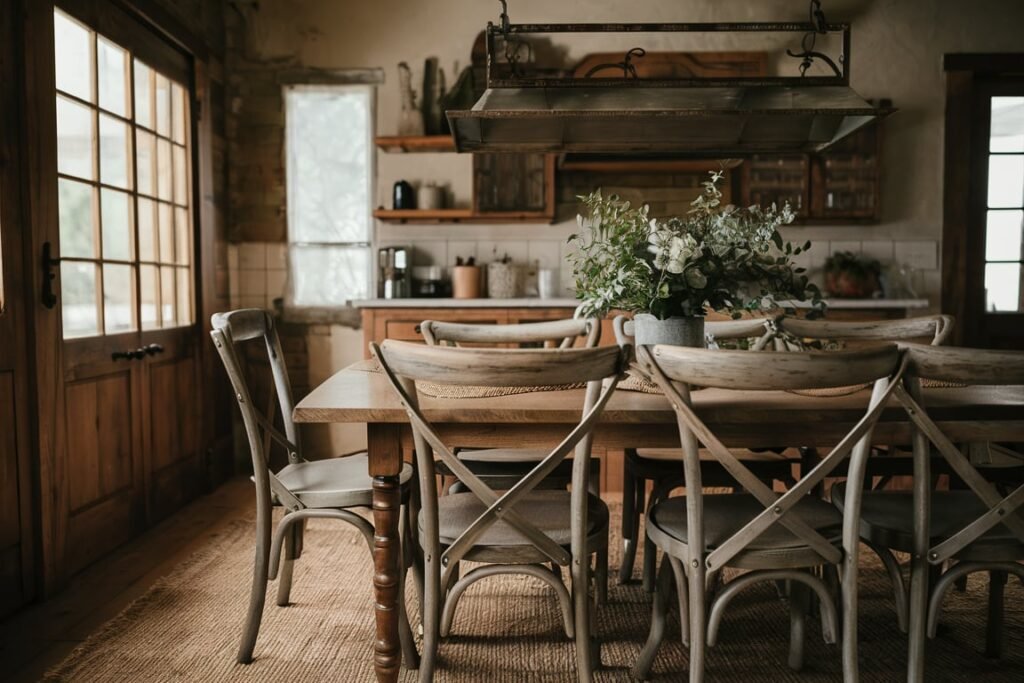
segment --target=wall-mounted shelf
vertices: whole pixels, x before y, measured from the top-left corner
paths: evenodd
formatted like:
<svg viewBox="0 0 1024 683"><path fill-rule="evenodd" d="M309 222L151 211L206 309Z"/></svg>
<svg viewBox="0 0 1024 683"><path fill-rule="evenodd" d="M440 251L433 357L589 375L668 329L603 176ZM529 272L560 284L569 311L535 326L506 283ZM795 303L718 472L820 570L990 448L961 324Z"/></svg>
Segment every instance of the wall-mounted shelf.
<svg viewBox="0 0 1024 683"><path fill-rule="evenodd" d="M722 162L718 160L698 159L624 157L616 158L599 155L567 155L558 166L558 170L567 172L571 171L597 173L670 173L705 174L722 166ZM726 164L728 168L736 164Z"/></svg>
<svg viewBox="0 0 1024 683"><path fill-rule="evenodd" d="M432 135L428 136L377 136L374 141L377 147L388 153L413 153L436 152L455 152L454 141L450 135Z"/></svg>
<svg viewBox="0 0 1024 683"><path fill-rule="evenodd" d="M406 210L399 210L379 208L373 211L373 216L382 221L394 223L472 223L476 224L495 223L550 223L552 219L549 214L537 212L518 212L514 211L477 213L468 208L425 210L416 209Z"/></svg>

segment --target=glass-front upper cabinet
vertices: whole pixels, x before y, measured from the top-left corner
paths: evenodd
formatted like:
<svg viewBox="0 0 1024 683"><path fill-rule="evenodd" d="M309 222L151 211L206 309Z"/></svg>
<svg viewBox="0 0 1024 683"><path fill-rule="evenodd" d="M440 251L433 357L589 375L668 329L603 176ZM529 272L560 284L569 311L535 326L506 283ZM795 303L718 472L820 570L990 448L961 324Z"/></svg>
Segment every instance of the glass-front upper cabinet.
<svg viewBox="0 0 1024 683"><path fill-rule="evenodd" d="M1024 310L1024 205L1024 96L995 96L990 98L991 114L988 155L988 170L985 235L985 274L986 310L990 312L1018 312Z"/></svg>

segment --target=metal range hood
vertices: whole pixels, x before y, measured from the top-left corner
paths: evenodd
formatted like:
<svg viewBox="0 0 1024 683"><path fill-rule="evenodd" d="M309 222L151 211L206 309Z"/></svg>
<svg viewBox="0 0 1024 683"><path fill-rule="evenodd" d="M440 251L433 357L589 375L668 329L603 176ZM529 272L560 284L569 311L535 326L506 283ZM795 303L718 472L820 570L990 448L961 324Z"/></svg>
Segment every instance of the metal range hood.
<svg viewBox="0 0 1024 683"><path fill-rule="evenodd" d="M704 24L518 25L505 23L500 27L489 24L486 35L488 55L487 89L471 110L449 110L447 115L458 152L577 152L581 153L670 154L683 157L740 157L760 153L797 153L821 151L861 127L895 111L890 107L874 107L849 87L850 24ZM630 56L615 67L622 68L624 78L532 77L522 73L516 64L499 64L494 49L496 38L522 42L527 34L594 32L667 32L759 31L764 32L797 31L818 33L842 31L843 53L837 64L819 52L789 53L794 57L823 59L836 73L832 76L647 79L629 76Z"/></svg>

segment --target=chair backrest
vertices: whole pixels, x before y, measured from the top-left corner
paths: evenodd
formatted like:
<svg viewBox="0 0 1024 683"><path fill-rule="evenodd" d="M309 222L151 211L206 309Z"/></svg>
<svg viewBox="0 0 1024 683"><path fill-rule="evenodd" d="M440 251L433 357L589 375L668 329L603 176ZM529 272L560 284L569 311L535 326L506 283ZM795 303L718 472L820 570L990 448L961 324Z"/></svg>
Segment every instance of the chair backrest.
<svg viewBox="0 0 1024 683"><path fill-rule="evenodd" d="M896 397L906 410L914 426L915 481L930 482L930 460L933 446L948 463L951 468L984 503L989 510L974 521L928 550L928 560L935 565L947 561L1000 523L1013 534L1018 542L1024 544L1024 485L1019 486L1007 496L1003 496L993 484L980 473L965 455L932 419L921 397L920 381L924 379L973 385L997 386L1024 385L1024 351L988 350L903 344L907 365L905 385L897 388ZM981 424L992 424L991 418ZM984 441L984 432L977 439Z"/></svg>
<svg viewBox="0 0 1024 683"><path fill-rule="evenodd" d="M455 346L463 344L540 344L562 348L574 347L578 341L582 341L582 347L589 348L596 346L600 339L601 324L598 319L569 319L540 322L502 325L498 324L474 324L426 320L419 327L427 344L434 346L444 345Z"/></svg>
<svg viewBox="0 0 1024 683"><path fill-rule="evenodd" d="M772 324L775 319L767 317L732 320L706 320L704 324L705 332L705 340L707 348L717 348L717 340L757 339L756 343L751 346L751 350L760 350L766 346L774 334ZM634 330L634 322L628 317L621 315L613 319L613 329L615 333L617 342L621 345L635 345Z"/></svg>
<svg viewBox="0 0 1024 683"><path fill-rule="evenodd" d="M778 342L783 343L784 336L790 336L798 339L831 340L849 342L883 342L920 341L937 346L943 345L952 334L954 318L947 315L933 315L895 320L851 321L810 320L792 316L780 316L775 322L779 333Z"/></svg>
<svg viewBox="0 0 1024 683"><path fill-rule="evenodd" d="M525 519L516 509L516 504L574 451L572 490L573 516L585 521L592 431L625 367L626 348L610 347L587 349L472 349L425 345L388 340L381 344L371 343L371 351L380 364L408 415L412 425L423 509L425 538L429 543L438 536L435 456L488 508L441 555L445 572L459 562L488 528L500 519L510 524L551 560L566 565L570 558L563 548ZM547 386L586 382L587 386L582 402L580 421L568 430L567 436L528 473L507 491L500 493L490 488L455 455L421 409L418 385L422 382L500 387ZM446 585L446 572L440 585Z"/></svg>
<svg viewBox="0 0 1024 683"><path fill-rule="evenodd" d="M883 381L902 374L899 350L894 344L850 352L817 353L806 352L754 354L742 351L711 350L659 345L637 348L638 363L662 389L676 413L684 455L684 476L688 499L688 563L699 562L711 572L720 569L775 523L784 525L827 562L837 563L842 553L819 533L796 517L785 514L856 449L862 450L896 384ZM864 412L831 452L784 494L775 493L742 463L692 409L690 384L747 391L769 390L815 389L876 382L876 388ZM735 480L764 506L764 511L705 557L700 456L697 449L702 445Z"/></svg>
<svg viewBox="0 0 1024 683"><path fill-rule="evenodd" d="M283 354L272 317L268 312L258 309L241 309L224 313L215 313L211 318L212 330L211 335L231 382L236 400L242 415L251 454L257 491L265 493L272 490L285 505L295 509L304 507L280 482L271 470L269 460L272 443L276 442L286 449L289 464L302 461L298 432L292 418L294 405ZM269 398L267 415L255 405L245 377L245 370L240 359L239 344L256 340L263 341L271 370L273 394ZM280 432L273 424L274 397L281 412L284 433Z"/></svg>

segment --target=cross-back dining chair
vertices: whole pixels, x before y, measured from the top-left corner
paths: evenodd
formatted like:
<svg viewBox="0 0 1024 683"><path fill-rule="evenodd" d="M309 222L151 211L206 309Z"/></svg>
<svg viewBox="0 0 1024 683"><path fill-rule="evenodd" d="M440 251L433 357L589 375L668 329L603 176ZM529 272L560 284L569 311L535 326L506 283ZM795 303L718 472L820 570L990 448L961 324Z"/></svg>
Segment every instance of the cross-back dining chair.
<svg viewBox="0 0 1024 683"><path fill-rule="evenodd" d="M594 348L600 342L601 322L592 318L573 318L560 320L512 324L476 324L428 320L421 323L420 329L426 343L431 346L514 347L571 348L575 347ZM463 462L488 485L498 489L512 486L535 466L548 452L542 449L516 448L478 448L468 444L454 444L454 451ZM559 464L539 486L545 488L566 489L572 482L572 461L566 460ZM598 552L598 604L604 604L607 599L608 556L606 548ZM589 479L592 494L599 495L601 461L593 457L590 461L591 471ZM443 462L438 464L438 471L446 477L451 475ZM465 490L465 486L457 480L452 484L454 491Z"/></svg>
<svg viewBox="0 0 1024 683"><path fill-rule="evenodd" d="M494 347L518 345L541 345L546 348L596 347L600 339L601 321L594 319L566 319L562 320L515 324L476 324L447 322L428 320L420 324L420 331L429 346L451 346L472 345L476 347ZM455 444L458 455L472 470L493 486L512 485L530 469L547 453L541 449L503 448L476 448L471 444ZM567 461L554 470L544 482L544 487L565 488L571 481L571 462ZM598 493L600 461L593 459L591 479L594 493ZM441 473L448 474L442 466Z"/></svg>
<svg viewBox="0 0 1024 683"><path fill-rule="evenodd" d="M932 315L896 320L854 321L809 320L793 316L781 316L772 322L775 328L774 347L780 351L805 349L812 345L833 345L860 348L877 343L903 343L916 341L937 346L944 344L953 332L953 317L946 315ZM909 453L893 445L877 450L878 457L867 460L863 482L870 488L883 488L896 476L912 476L914 463ZM907 595L900 565L895 555L883 544L876 543L868 537L863 542L880 558L892 585L898 626L905 633L907 628ZM809 470L818 461L818 454L814 448L801 448L802 469ZM845 495L845 483L836 484L832 499L841 511ZM846 475L846 466L840 466L834 472L838 477Z"/></svg>
<svg viewBox="0 0 1024 683"><path fill-rule="evenodd" d="M635 679L646 679L664 635L669 596L674 578L679 601L684 642L689 644L689 681L703 681L705 645L714 646L725 608L739 592L759 581L789 581L791 632L789 665L796 670L802 668L806 613L811 590L819 600L824 641L835 642L839 628L834 600L825 583L811 571L821 565L841 567L844 678L848 681L858 681L856 642L858 540L855 516L844 519L833 506L811 494L818 483L847 457L858 458L896 385L881 380L901 375L898 351L895 345L831 353L805 352L753 354L740 351L720 351L660 346L637 348L638 363L662 389L675 411L681 440L686 494L661 500L647 511L646 533L665 554L657 579L650 636L633 671ZM778 391L779 410L792 395L781 391L822 389L862 383L877 383L862 412L854 409L853 426L822 461L784 493L775 492L739 460L695 411L691 398L691 386L739 391ZM704 494L698 447L702 446L731 474L745 493ZM722 570L727 567L750 570L718 587ZM851 486L850 509L857 510L859 490Z"/></svg>
<svg viewBox="0 0 1024 683"><path fill-rule="evenodd" d="M907 368L904 386L896 387L895 398L904 408L913 426L914 491L873 491L864 493L861 510L861 527L864 538L876 544L911 554L908 680L917 683L924 680L926 635L934 639L944 597L955 582L974 572L989 572L988 631L986 637L986 654L997 658L1002 650L1003 587L1009 574L1024 579L1024 485L1017 485L1007 494L1000 492L989 471L975 465L964 451L946 436L941 425L933 420L920 392L922 379L990 387L1024 384L1024 352L906 345ZM967 486L966 490L935 491L932 470L937 462L943 462ZM1018 456L1024 466L1024 454Z"/></svg>
<svg viewBox="0 0 1024 683"><path fill-rule="evenodd" d="M432 681L439 639L450 631L458 598L473 582L498 573L524 574L538 578L553 588L561 605L566 636L575 638L578 675L581 681L591 681L596 649L591 638L591 557L608 545L608 507L589 491L589 462L593 428L612 394L624 364L625 352L616 347L589 349L477 349L438 347L388 340L370 347L408 416L413 432L422 500L418 534L424 558L423 624L424 634L420 680ZM577 424L566 426L567 435L520 480L505 491L495 490L458 458L423 408L418 388L424 382L501 387L526 387L586 382L586 391L574 395L580 402L581 418ZM572 490L537 490L540 483L573 452ZM468 488L467 492L438 496L435 472L436 457ZM544 563L570 568L572 590L570 596L560 576ZM463 560L485 563L459 577L456 567Z"/></svg>
<svg viewBox="0 0 1024 683"><path fill-rule="evenodd" d="M683 451L677 448L629 448L625 450L623 477L623 509L621 529L623 540L623 555L619 570L619 583L626 583L631 579L642 529L641 515L655 502L668 495L671 490L684 484L680 464L683 459ZM754 340L749 349L755 351L770 348L773 334L772 318L753 318L736 320L705 320L705 338L708 348L717 348L720 341ZM788 455L770 450L743 449L734 451L763 481L789 481L792 477L793 458ZM702 480L706 486L733 486L735 482L714 458L705 454L702 458ZM657 552L653 543L645 538L642 573L643 586L650 592L654 589ZM619 345L634 345L633 322L624 316L617 316L612 322ZM653 481L653 488L649 497L646 491Z"/></svg>
<svg viewBox="0 0 1024 683"><path fill-rule="evenodd" d="M259 308L213 314L211 336L230 379L243 420L251 456L256 494L256 544L251 593L245 627L237 658L239 663L251 663L262 617L268 580L278 579L277 605L284 606L289 603L295 561L301 556L304 525L308 519L335 519L356 526L373 554L374 527L354 510L372 508L372 487L366 453L309 462L302 457L299 434L291 416L294 405L283 354L272 316ZM266 415L257 408L247 383L241 344L246 342L261 343L267 355L272 376L271 385L279 407L283 432L275 426L273 413ZM418 659L400 588L400 633L404 663L408 668L416 668ZM286 450L288 464L275 472L270 467L270 455L274 444ZM412 466L404 465L400 474L403 498L407 497L413 474ZM272 532L272 510L275 506L283 508L284 514ZM404 569L400 574L400 584L404 581Z"/></svg>

